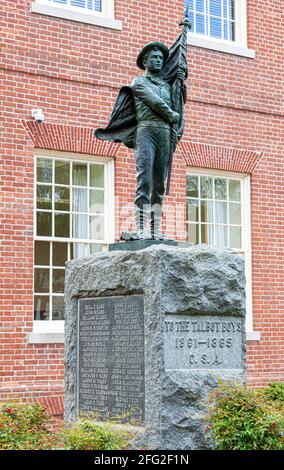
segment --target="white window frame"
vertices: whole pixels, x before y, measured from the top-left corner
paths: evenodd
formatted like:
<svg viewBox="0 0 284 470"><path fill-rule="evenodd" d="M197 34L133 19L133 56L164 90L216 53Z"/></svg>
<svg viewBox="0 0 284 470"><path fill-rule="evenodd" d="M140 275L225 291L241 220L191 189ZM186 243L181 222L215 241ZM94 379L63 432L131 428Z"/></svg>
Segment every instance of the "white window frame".
<svg viewBox="0 0 284 470"><path fill-rule="evenodd" d="M34 164L34 241L38 240L54 242L78 242L78 240L71 238L47 237L37 236L36 231L37 195L37 158L54 158L57 160L72 161L81 161L89 163L101 163L105 164L105 202L107 217L105 217L105 239L96 241L100 244L105 245L115 242L115 237L114 180L114 159L110 157L105 157L65 152L61 152L42 150L39 150L35 153ZM29 336L29 342L34 343L59 342L63 342L63 337L58 335L64 334L64 321L58 320L33 320L33 331ZM91 240L85 240L87 244ZM34 259L33 264L34 267ZM34 285L33 290L34 293Z"/></svg>
<svg viewBox="0 0 284 470"><path fill-rule="evenodd" d="M188 45L195 46L241 56L255 59L255 51L247 48L247 0L236 0L235 21L235 33L236 37L234 41L215 38L202 34L191 32L188 33Z"/></svg>
<svg viewBox="0 0 284 470"><path fill-rule="evenodd" d="M195 175L208 176L212 177L216 176L239 179L241 183L241 191L242 197L241 201L242 207L241 215L242 235L242 249L234 251L244 254L245 264L246 290L246 325L247 339L259 339L253 331L252 293L252 263L251 232L251 204L250 175L243 173L201 168L195 167L187 167L186 175Z"/></svg>
<svg viewBox="0 0 284 470"><path fill-rule="evenodd" d="M122 30L122 22L115 19L115 8L114 4L115 0L102 0L102 11L96 11L70 5L58 4L52 2L48 0L35 0L31 7L32 12L65 19L99 26L113 29Z"/></svg>

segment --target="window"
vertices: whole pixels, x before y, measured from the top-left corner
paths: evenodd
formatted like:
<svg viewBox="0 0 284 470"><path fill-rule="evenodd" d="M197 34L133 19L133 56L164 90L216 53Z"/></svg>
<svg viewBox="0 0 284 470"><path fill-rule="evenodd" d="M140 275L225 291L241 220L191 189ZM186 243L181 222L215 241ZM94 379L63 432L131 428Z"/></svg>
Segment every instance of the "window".
<svg viewBox="0 0 284 470"><path fill-rule="evenodd" d="M238 251L245 257L245 263L247 290L247 330L252 332L251 267L250 211L250 181L248 175L241 175L237 173L229 173L220 171L208 172L208 170L194 169L190 169L187 174L186 189L186 217L187 239L192 245L203 243L215 246L221 248L229 247Z"/></svg>
<svg viewBox="0 0 284 470"><path fill-rule="evenodd" d="M191 22L193 32L215 38L234 41L236 40L235 29L236 5L236 0L185 0L185 6L189 8L189 18Z"/></svg>
<svg viewBox="0 0 284 470"><path fill-rule="evenodd" d="M110 164L103 162L98 162L42 156L38 156L36 160L36 188L34 270L34 319L39 329L45 329L42 323L59 322L63 323L64 317L64 267L66 261L88 255L106 249L107 243L112 240L113 220L109 182Z"/></svg>
<svg viewBox="0 0 284 470"><path fill-rule="evenodd" d="M251 58L255 58L255 52L247 48L247 4L246 0L184 0L185 8L188 9L188 16L191 23L191 30L188 36L188 42L192 45L234 54Z"/></svg>
<svg viewBox="0 0 284 470"><path fill-rule="evenodd" d="M239 179L217 176L191 174L187 176L187 233L188 241L194 244L205 243L220 247L228 247L237 249L241 249L243 245L242 234L242 201L241 180Z"/></svg>
<svg viewBox="0 0 284 470"><path fill-rule="evenodd" d="M115 20L114 11L114 0L35 0L32 4L32 12L43 14L85 23L92 24L104 27L122 30L122 25L121 21Z"/></svg>
<svg viewBox="0 0 284 470"><path fill-rule="evenodd" d="M81 8L87 10L93 11L102 12L102 2L105 0L47 0L51 3L59 4L77 8Z"/></svg>

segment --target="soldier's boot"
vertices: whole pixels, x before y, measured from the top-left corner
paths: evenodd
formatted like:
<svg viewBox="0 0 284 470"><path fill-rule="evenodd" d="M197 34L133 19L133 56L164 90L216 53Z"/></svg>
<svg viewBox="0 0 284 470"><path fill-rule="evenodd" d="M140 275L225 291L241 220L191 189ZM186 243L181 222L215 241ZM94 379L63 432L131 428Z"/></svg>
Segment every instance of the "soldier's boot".
<svg viewBox="0 0 284 470"><path fill-rule="evenodd" d="M151 225L151 238L157 240L165 240L167 239L165 235L160 232L160 226L162 215L161 209L157 211L152 211L151 214L150 227Z"/></svg>
<svg viewBox="0 0 284 470"><path fill-rule="evenodd" d="M151 236L147 227L149 216L149 212L148 210L144 210L137 207L135 207L135 216L137 231L137 238L140 239L145 239L143 240L151 239Z"/></svg>

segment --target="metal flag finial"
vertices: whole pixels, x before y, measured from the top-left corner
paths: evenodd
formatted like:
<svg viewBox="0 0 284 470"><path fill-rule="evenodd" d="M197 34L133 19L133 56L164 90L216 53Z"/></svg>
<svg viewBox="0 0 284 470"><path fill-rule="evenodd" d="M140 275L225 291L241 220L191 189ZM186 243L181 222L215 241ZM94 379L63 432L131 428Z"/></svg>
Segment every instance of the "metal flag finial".
<svg viewBox="0 0 284 470"><path fill-rule="evenodd" d="M188 18L189 16L189 5L188 2L185 10L185 15L184 13L185 18Z"/></svg>
<svg viewBox="0 0 284 470"><path fill-rule="evenodd" d="M188 29L188 32L191 28L191 24L189 20L189 4L187 4L186 9L184 11L184 18L179 24L180 26L183 25Z"/></svg>

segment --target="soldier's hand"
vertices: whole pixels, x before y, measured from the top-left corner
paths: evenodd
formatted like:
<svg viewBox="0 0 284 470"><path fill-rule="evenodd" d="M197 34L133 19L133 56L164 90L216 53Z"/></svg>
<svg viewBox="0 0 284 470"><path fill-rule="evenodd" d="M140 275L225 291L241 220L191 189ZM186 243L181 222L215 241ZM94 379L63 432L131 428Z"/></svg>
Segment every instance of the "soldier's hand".
<svg viewBox="0 0 284 470"><path fill-rule="evenodd" d="M178 123L180 119L180 114L175 112L173 114L173 118L172 122L174 123Z"/></svg>

